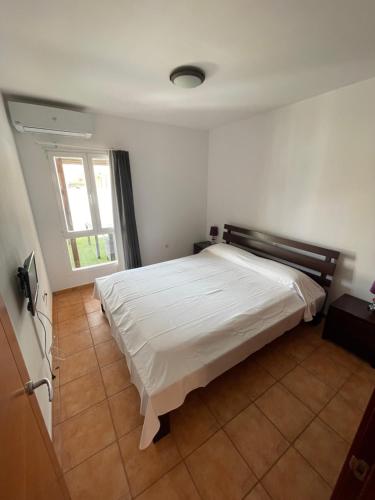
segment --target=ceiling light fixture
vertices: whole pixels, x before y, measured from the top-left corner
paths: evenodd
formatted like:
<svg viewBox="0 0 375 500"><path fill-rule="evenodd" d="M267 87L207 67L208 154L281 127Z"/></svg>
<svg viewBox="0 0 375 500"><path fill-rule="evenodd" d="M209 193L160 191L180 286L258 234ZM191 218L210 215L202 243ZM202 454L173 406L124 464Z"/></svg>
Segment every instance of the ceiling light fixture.
<svg viewBox="0 0 375 500"><path fill-rule="evenodd" d="M184 88L193 88L198 86L202 84L205 79L205 75L204 71L197 67L193 66L179 66L172 71L170 75L170 81L177 86Z"/></svg>

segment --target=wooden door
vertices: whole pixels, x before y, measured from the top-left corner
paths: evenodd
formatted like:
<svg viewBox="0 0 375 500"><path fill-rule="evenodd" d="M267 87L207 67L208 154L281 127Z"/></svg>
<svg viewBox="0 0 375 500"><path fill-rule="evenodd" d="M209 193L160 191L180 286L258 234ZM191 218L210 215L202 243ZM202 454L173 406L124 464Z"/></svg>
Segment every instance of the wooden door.
<svg viewBox="0 0 375 500"><path fill-rule="evenodd" d="M346 459L330 500L371 500L375 499L375 390L373 393Z"/></svg>
<svg viewBox="0 0 375 500"><path fill-rule="evenodd" d="M25 383L30 379L9 317L4 303L0 295L0 498L10 500L57 500L70 498L55 453L54 449L42 416L35 394L27 395L24 389ZM45 386L37 390L46 390Z"/></svg>

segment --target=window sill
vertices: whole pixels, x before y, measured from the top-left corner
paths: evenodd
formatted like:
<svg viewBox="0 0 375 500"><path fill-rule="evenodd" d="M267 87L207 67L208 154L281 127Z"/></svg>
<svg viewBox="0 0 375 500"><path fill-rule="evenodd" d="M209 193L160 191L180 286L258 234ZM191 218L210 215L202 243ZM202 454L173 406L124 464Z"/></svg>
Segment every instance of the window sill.
<svg viewBox="0 0 375 500"><path fill-rule="evenodd" d="M118 265L118 260L113 261L99 264L77 268L72 269L73 272L89 270L92 270L96 268L101 268L106 266L117 265Z"/></svg>

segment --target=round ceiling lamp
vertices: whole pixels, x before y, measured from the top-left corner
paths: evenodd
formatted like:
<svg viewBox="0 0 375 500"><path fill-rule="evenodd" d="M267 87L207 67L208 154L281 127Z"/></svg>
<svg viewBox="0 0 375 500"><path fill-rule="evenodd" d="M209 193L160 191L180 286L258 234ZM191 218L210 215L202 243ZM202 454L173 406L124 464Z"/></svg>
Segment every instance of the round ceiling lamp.
<svg viewBox="0 0 375 500"><path fill-rule="evenodd" d="M198 86L202 84L205 79L205 75L204 71L197 67L193 66L181 66L176 68L171 72L170 77L170 81L177 86L183 88L193 88Z"/></svg>

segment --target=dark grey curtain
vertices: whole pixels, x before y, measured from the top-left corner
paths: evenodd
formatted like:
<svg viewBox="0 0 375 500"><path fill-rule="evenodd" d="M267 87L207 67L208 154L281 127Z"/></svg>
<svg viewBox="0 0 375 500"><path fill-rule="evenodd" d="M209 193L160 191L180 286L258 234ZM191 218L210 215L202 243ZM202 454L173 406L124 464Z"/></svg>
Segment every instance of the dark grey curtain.
<svg viewBox="0 0 375 500"><path fill-rule="evenodd" d="M131 176L129 156L127 151L111 151L111 160L114 172L114 176L121 231L123 244L126 269L141 267L141 260L137 229L135 215Z"/></svg>

